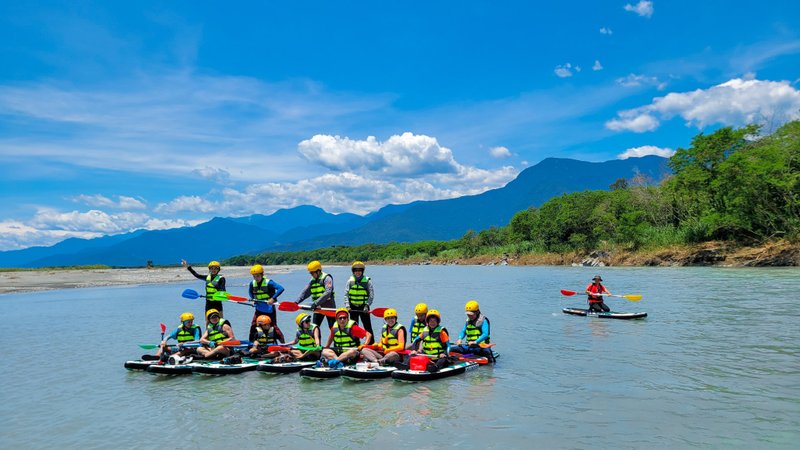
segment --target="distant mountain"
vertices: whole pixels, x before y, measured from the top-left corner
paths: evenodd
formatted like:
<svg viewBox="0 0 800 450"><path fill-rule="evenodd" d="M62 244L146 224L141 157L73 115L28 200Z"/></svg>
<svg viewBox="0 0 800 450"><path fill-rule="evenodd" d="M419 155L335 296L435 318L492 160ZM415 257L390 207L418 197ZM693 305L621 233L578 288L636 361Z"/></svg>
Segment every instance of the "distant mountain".
<svg viewBox="0 0 800 450"><path fill-rule="evenodd" d="M436 201L418 201L402 205L389 205L365 216L350 214L330 214L315 206L302 206L277 211L270 215L257 214L238 218L216 218L197 226L166 230L141 231L89 240L69 239L50 247L38 247L14 251L0 252L0 267L30 267L102 264L114 266L143 266L149 261L159 264L177 264L181 258L197 262L268 251L311 249L336 245L356 245L365 243L408 242L433 239L444 240L459 238L469 230L479 231L490 227L507 225L516 212L538 206L551 198L565 193L589 190L606 189L619 178L630 179L640 173L657 182L669 173L665 158L648 157L592 163L568 159L549 158L521 172L517 178L503 187L475 195Z"/></svg>
<svg viewBox="0 0 800 450"><path fill-rule="evenodd" d="M656 182L669 173L665 158L654 156L596 163L557 158L549 158L521 172L518 177L503 187L475 195L436 201L419 201L408 204L391 214L384 213L384 209L395 209L395 205L388 206L375 213L372 219L358 227L343 233L335 233L285 244L266 250L294 250L319 248L334 245L356 245L365 243L408 242L431 239L446 240L458 238L470 230L478 231L492 227L507 225L515 213L530 207L537 207L551 198L567 193L588 190L606 189L620 178L630 179L639 173Z"/></svg>

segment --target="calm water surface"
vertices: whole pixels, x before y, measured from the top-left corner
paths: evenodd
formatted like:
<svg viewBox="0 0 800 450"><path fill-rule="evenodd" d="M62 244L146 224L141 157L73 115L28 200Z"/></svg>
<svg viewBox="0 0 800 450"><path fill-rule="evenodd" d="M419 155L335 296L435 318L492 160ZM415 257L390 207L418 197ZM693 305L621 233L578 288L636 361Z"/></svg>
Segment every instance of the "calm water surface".
<svg viewBox="0 0 800 450"><path fill-rule="evenodd" d="M187 276L185 284L68 290L0 296L6 327L0 438L1 448L125 448L298 447L305 444L331 448L391 447L594 448L795 448L800 438L800 269L638 268L605 268L600 271L612 293L642 293L644 301L608 300L613 311L648 311L647 320L617 321L562 315L561 307L585 305L585 297L562 297L558 289L582 290L597 269L553 267L372 266L367 268L376 288L376 306L394 306L408 326L414 305L422 299L442 312L444 325L456 333L464 323L463 304L475 297L492 322L492 336L502 356L497 365L433 383L406 384L385 380L362 384L339 380L309 382L292 375L272 377L255 372L229 377L161 377L124 370L123 362L141 356L137 343L158 343L160 321L173 328L184 310L202 316L203 302L179 297L184 288L202 289L202 283ZM240 337L246 335L253 309L226 303L225 312ZM275 278L288 289L282 300L295 300L308 275L297 271ZM339 295L348 275L347 267L325 268L334 275ZM289 335L294 333L294 314L279 312L278 323ZM246 279L229 279L229 292L245 296Z"/></svg>

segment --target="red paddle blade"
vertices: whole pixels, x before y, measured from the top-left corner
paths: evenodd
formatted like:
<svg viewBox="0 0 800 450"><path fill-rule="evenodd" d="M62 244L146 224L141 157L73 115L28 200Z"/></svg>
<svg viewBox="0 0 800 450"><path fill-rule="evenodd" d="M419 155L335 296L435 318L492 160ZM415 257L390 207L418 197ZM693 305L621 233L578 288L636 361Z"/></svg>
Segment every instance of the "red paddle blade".
<svg viewBox="0 0 800 450"><path fill-rule="evenodd" d="M313 310L314 314L315 313L321 314L327 317L335 317L336 315L335 311L327 310L321 310L317 309L319 310Z"/></svg>
<svg viewBox="0 0 800 450"><path fill-rule="evenodd" d="M231 295L231 294L226 293L226 296L228 300L238 302L244 302L248 301L248 299L244 297Z"/></svg>
<svg viewBox="0 0 800 450"><path fill-rule="evenodd" d="M281 311L288 312L292 312L297 311L301 308L300 307L299 305L293 302L280 302L277 308Z"/></svg>
<svg viewBox="0 0 800 450"><path fill-rule="evenodd" d="M291 347L285 346L269 346L267 350L269 351L267 352L273 352L290 351L291 349Z"/></svg>
<svg viewBox="0 0 800 450"><path fill-rule="evenodd" d="M383 307L379 307L381 308L375 308L370 311L371 314L377 317L382 318L383 318L385 311L389 308Z"/></svg>
<svg viewBox="0 0 800 450"><path fill-rule="evenodd" d="M242 344L240 340L230 340L232 341L227 341L219 343L219 345L226 346L238 346Z"/></svg>
<svg viewBox="0 0 800 450"><path fill-rule="evenodd" d="M560 290L561 294L567 296L572 296L577 294L577 292L576 291L562 290L564 289Z"/></svg>
<svg viewBox="0 0 800 450"><path fill-rule="evenodd" d="M164 334L166 330L166 325L164 323L160 323L160 325L161 333Z"/></svg>

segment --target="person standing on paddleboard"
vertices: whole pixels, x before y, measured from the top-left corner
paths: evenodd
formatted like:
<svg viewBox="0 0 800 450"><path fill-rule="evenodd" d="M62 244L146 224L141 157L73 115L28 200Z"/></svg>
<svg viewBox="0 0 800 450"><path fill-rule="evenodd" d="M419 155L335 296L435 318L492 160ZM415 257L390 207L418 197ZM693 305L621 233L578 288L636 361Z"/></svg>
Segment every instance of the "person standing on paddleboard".
<svg viewBox="0 0 800 450"><path fill-rule="evenodd" d="M307 269L312 278L295 302L299 304L309 297L313 299L311 305L312 309L323 308L327 308L336 309L333 280L331 275L323 272L322 267L320 262L315 260L308 264ZM320 326L325 316L315 312L313 316L313 321L316 326ZM327 317L328 325L332 328L336 322L333 317Z"/></svg>
<svg viewBox="0 0 800 450"><path fill-rule="evenodd" d="M250 272L253 278L249 285L249 297L254 302L255 310L249 333L249 340L254 342L257 331L257 318L262 315L268 315L273 326L277 326L277 316L274 304L279 296L284 292L284 288L273 280L264 277L264 270L261 264L256 264L251 267Z"/></svg>
<svg viewBox="0 0 800 450"><path fill-rule="evenodd" d="M205 281L205 295L206 299L205 310L206 314L213 309L218 311L220 317L223 317L223 308L222 301L209 300L218 292L226 292L226 282L225 278L219 275L221 268L219 261L212 261L208 264L209 274L203 275L196 272L186 261L182 259L182 266L187 268L190 273L197 278Z"/></svg>
<svg viewBox="0 0 800 450"><path fill-rule="evenodd" d="M350 309L350 318L358 324L360 318L364 329L374 335L369 312L374 298L374 289L370 278L364 275L365 271L365 264L360 261L355 261L352 265L351 270L353 274L348 281L344 296L344 307Z"/></svg>
<svg viewBox="0 0 800 450"><path fill-rule="evenodd" d="M461 332L455 346L450 347L450 352L465 354L472 354L480 356L485 356L491 360L493 356L492 350L487 348L482 348L480 344L490 344L490 321L480 310L479 303L474 300L469 300L465 306L465 311L467 318L464 327Z"/></svg>
<svg viewBox="0 0 800 450"><path fill-rule="evenodd" d="M592 280L592 283L588 285L585 292L588 296L589 312L609 312L610 308L604 303L602 294L612 294L601 283L602 279L599 275L595 275Z"/></svg>

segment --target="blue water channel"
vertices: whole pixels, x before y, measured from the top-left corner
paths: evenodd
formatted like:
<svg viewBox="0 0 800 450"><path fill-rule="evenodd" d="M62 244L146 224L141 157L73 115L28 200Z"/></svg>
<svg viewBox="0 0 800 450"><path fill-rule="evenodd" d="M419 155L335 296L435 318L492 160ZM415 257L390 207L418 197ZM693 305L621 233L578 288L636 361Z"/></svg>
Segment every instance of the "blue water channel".
<svg viewBox="0 0 800 450"><path fill-rule="evenodd" d="M160 322L177 327L179 314L187 310L202 316L203 301L180 298L183 288L203 289L188 273L184 282L160 285L76 289L0 296L5 325L0 430L1 448L202 448L237 447L418 448L795 448L800 437L800 269L664 268L602 268L482 266L368 266L376 291L375 305L398 308L401 323L409 325L414 305L421 301L442 311L443 324L455 333L464 325L463 303L475 298L492 323L492 337L502 355L495 367L485 367L451 378L423 384L407 384L386 380L362 383L339 380L315 382L298 379L297 375L271 376L256 372L224 377L162 377L124 370L123 362L141 356L138 343L158 343ZM614 311L647 311L645 320L621 321L564 315L561 307L585 305L585 296L563 297L559 289L582 290L597 271L614 294L643 294L643 301L607 300ZM241 338L246 336L253 309L226 303L225 314ZM300 270L274 277L287 289L281 300L294 300L309 276ZM347 267L325 267L334 277L339 295L349 274ZM278 323L288 335L294 334L294 313L279 313ZM229 292L245 296L247 279L228 279Z"/></svg>

